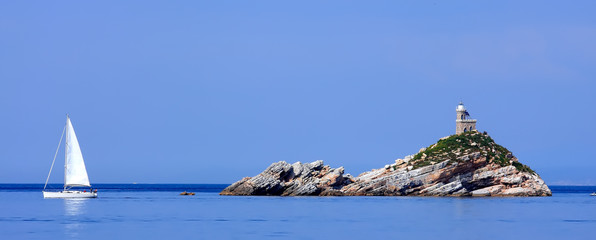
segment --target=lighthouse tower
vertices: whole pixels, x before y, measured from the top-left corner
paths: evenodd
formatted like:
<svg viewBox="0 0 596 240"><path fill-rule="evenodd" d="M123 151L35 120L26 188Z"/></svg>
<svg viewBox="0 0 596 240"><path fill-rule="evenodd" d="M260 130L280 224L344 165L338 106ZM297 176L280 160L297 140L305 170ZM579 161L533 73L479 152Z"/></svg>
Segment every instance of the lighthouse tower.
<svg viewBox="0 0 596 240"><path fill-rule="evenodd" d="M477 120L475 119L471 119L469 114L465 108L462 102L460 102L456 109L457 116L456 121L456 134L458 134L469 131L475 131L476 129L476 124Z"/></svg>

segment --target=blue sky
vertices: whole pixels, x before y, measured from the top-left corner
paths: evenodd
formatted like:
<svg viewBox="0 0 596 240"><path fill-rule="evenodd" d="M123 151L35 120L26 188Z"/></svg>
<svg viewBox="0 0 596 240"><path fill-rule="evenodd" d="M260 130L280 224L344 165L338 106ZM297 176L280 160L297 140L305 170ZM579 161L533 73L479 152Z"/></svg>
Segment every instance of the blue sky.
<svg viewBox="0 0 596 240"><path fill-rule="evenodd" d="M548 184L596 184L595 120L596 60L596 22L594 1L500 1L494 4L471 1L378 1L374 2L338 1L173 1L110 1L94 2L2 1L0 5L0 93L2 133L0 139L0 183L37 183L44 182L68 112L77 133L92 183L231 183L243 177L256 175L271 163L282 160L308 162L321 159L333 167L345 166L346 172L356 175L364 171L381 167L453 133L455 129L455 106L462 99L481 131L487 131L496 141L538 172ZM52 177L52 182L62 182L59 167Z"/></svg>

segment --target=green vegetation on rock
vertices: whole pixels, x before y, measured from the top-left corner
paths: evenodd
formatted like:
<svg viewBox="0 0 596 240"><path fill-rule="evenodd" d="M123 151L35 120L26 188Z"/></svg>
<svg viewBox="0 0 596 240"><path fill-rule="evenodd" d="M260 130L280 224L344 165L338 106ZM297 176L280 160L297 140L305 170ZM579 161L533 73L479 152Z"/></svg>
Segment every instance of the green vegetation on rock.
<svg viewBox="0 0 596 240"><path fill-rule="evenodd" d="M536 174L534 170L532 170L529 166L519 163L521 162L515 161L512 163L514 167L515 166L518 171L524 172L528 172L534 174Z"/></svg>
<svg viewBox="0 0 596 240"><path fill-rule="evenodd" d="M409 163L414 169L426 166L447 160L453 163L465 161L467 156L474 153L479 153L481 157L485 157L490 163L494 163L503 167L513 165L518 171L533 173L535 172L527 166L520 163L515 159L510 151L504 147L495 143L493 139L488 134L475 131L471 131L460 134L453 135L442 139L413 156Z"/></svg>

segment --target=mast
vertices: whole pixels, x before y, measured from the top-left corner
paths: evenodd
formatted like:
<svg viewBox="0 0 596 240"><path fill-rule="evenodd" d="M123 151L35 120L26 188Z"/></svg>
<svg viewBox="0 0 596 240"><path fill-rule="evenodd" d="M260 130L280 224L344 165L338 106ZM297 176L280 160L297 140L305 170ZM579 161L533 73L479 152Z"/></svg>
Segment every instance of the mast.
<svg viewBox="0 0 596 240"><path fill-rule="evenodd" d="M67 129L69 126L68 121L69 117L67 113L67 118L65 130L66 130L65 148L64 173L64 181L63 190L66 190L66 184L67 166L67 158L68 146L69 136L68 129Z"/></svg>

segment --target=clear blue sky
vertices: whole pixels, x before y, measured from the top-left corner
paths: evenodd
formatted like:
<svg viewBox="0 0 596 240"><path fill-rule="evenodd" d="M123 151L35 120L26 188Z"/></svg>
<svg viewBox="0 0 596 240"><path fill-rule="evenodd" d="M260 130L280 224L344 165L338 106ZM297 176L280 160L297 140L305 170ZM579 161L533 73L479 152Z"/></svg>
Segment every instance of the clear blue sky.
<svg viewBox="0 0 596 240"><path fill-rule="evenodd" d="M500 1L492 3L473 1L359 1L142 1L0 1L0 160L0 183L44 183L65 121L65 113L70 114L80 142L92 183L230 183L246 176L254 176L274 161L307 162L321 159L333 167L345 166L347 172L356 175L366 170L381 167L455 132L455 106L462 99L481 131L486 131L500 144L510 149L522 162L531 166L550 184L596 184L596 80L596 1ZM62 173L59 166L51 181L62 182Z"/></svg>

